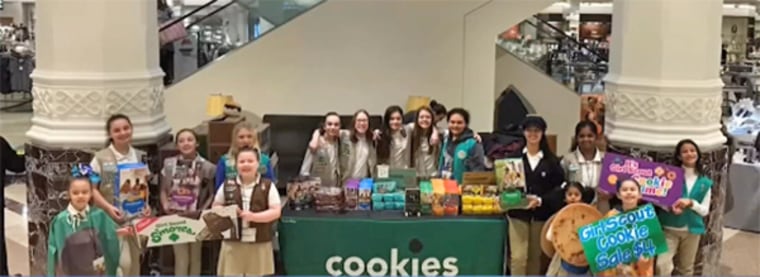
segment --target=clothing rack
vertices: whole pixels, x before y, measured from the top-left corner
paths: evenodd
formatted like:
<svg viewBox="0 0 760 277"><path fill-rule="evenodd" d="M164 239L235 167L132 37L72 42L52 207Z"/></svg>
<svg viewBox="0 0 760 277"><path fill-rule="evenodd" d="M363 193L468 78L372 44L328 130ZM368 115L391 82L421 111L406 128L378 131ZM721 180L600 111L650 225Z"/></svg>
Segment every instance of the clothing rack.
<svg viewBox="0 0 760 277"><path fill-rule="evenodd" d="M14 43L6 41L0 44L0 50L6 50L0 53L0 94L3 96L0 99L0 111L28 112L32 110L31 104L33 100L31 96L32 81L30 74L34 70L35 64L34 53L27 44L19 43ZM21 93L21 97L17 97L17 93Z"/></svg>

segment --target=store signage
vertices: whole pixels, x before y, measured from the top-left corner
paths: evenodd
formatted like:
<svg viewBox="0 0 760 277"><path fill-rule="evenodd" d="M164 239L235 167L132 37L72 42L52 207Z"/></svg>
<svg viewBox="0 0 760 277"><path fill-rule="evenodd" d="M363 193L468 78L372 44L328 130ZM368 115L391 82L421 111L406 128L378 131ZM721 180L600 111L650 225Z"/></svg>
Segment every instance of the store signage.
<svg viewBox="0 0 760 277"><path fill-rule="evenodd" d="M279 234L281 253L285 262L285 271L290 275L372 276L445 276L468 275L503 275L504 247L506 236L506 224L502 218L442 218L414 220L404 218L369 220L365 217L359 218L313 217L292 217L285 215L279 224Z"/></svg>
<svg viewBox="0 0 760 277"><path fill-rule="evenodd" d="M581 227L578 232L584 252L592 272L596 273L616 267L620 264L629 264L643 258L653 258L657 255L667 251L667 244L660 224L653 206L650 203L635 210L597 221L597 222Z"/></svg>
<svg viewBox="0 0 760 277"><path fill-rule="evenodd" d="M138 235L148 239L147 247L152 247L168 245L179 244L208 240L215 240L235 238L237 225L237 206L226 206L205 210L197 215L199 217L182 216L177 214L139 219L135 225Z"/></svg>
<svg viewBox="0 0 760 277"><path fill-rule="evenodd" d="M684 172L682 168L621 155L612 153L606 153L602 163L599 186L600 189L614 195L617 191L616 186L619 180L632 179L637 181L641 187L643 200L668 209L682 196L684 181Z"/></svg>

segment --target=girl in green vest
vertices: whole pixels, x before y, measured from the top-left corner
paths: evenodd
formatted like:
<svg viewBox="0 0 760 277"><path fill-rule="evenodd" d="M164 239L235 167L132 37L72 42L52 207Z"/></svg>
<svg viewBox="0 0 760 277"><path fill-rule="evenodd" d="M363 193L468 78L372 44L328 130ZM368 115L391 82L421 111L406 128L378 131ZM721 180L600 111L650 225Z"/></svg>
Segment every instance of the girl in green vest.
<svg viewBox="0 0 760 277"><path fill-rule="evenodd" d="M696 255L701 235L705 233L705 225L702 217L708 216L710 204L712 181L702 170L700 149L695 142L689 139L684 139L677 144L674 154L674 164L683 167L684 171L685 182L682 197L672 207L671 211L664 211L660 213L659 218L663 227L669 251L658 256L656 267L656 275L663 276L669 276L673 274L688 276L693 275Z"/></svg>
<svg viewBox="0 0 760 277"><path fill-rule="evenodd" d="M485 171L485 156L483 146L479 144L475 138L474 133L469 127L470 116L469 112L461 108L455 108L448 112L448 125L449 131L447 136L445 137L441 153L439 157L439 173L443 178L456 180L460 184L462 183L463 173L468 172Z"/></svg>

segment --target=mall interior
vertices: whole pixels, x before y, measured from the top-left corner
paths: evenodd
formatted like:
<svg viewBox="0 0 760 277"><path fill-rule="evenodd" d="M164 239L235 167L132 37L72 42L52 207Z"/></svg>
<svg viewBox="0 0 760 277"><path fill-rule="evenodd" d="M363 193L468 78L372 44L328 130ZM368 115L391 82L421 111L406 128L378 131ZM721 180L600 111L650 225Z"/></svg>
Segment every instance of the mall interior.
<svg viewBox="0 0 760 277"><path fill-rule="evenodd" d="M285 199L285 184L298 175L308 143L327 111L342 115L344 127L359 108L368 111L370 128L381 128L383 112L394 104L410 112L433 100L449 108L462 107L472 116L468 125L484 142L500 143L497 137L510 136L528 113L542 116L552 151L561 157L572 147L578 121L589 120L601 129L600 148L656 162L670 162L677 142L688 137L699 145L705 174L713 181L709 210L694 263L696 275L760 275L760 150L757 138L760 125L760 3L756 0L191 0L0 0L0 134L19 155L25 155L25 170L4 172L4 232L9 274L40 275L47 273L50 221L68 206L67 177L73 164L88 163L109 138L104 123L112 114L126 114L131 120L133 145L147 153L144 161L153 172L160 172L164 158L178 153L173 139L178 129L191 128L198 132L199 152L213 163L230 148L230 129L242 117L255 125L261 151L269 155L280 195ZM144 251L141 274L172 275L171 248L157 247ZM285 243L282 230L275 246L276 274L321 275L331 274L296 268L297 264L277 255L295 244ZM203 254L203 273L215 274L216 265ZM468 270L466 258L459 258L459 273L486 271Z"/></svg>

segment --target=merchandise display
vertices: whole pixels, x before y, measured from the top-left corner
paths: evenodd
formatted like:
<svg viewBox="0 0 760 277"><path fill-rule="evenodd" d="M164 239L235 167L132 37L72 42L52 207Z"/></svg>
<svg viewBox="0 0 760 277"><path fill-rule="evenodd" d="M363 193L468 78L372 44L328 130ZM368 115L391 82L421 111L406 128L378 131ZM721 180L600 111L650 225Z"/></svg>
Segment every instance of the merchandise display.
<svg viewBox="0 0 760 277"><path fill-rule="evenodd" d="M145 164L137 163L132 164L122 164L118 165L118 173L115 180L114 187L114 198L117 202L117 206L124 214L126 218L136 218L141 216L147 206L149 194L148 183L148 178L149 172L148 168Z"/></svg>
<svg viewBox="0 0 760 277"><path fill-rule="evenodd" d="M345 202L345 206L346 210L354 210L358 208L359 198L359 183L362 181L358 179L350 179L346 181L344 186Z"/></svg>
<svg viewBox="0 0 760 277"><path fill-rule="evenodd" d="M338 212L344 210L344 196L342 188L334 187L320 187L317 191L315 195L315 208L317 211L321 211Z"/></svg>
<svg viewBox="0 0 760 277"><path fill-rule="evenodd" d="M297 177L288 182L286 187L288 199L288 203L292 210L298 210L307 209L311 208L314 201L314 195L320 186L320 182L319 178L311 177Z"/></svg>
<svg viewBox="0 0 760 277"><path fill-rule="evenodd" d="M405 198L404 215L408 217L409 216L416 215L418 218L421 214L421 193L419 187L405 187Z"/></svg>
<svg viewBox="0 0 760 277"><path fill-rule="evenodd" d="M371 197L372 201L372 209L377 211L388 210L404 210L405 194L400 188L398 180L392 179L382 179L374 182L374 190ZM369 183L372 179L366 179Z"/></svg>
<svg viewBox="0 0 760 277"><path fill-rule="evenodd" d="M431 179L432 191L432 205L431 203L432 210L432 214L436 216L444 216L444 205L443 207L445 192L444 179Z"/></svg>
<svg viewBox="0 0 760 277"><path fill-rule="evenodd" d="M431 180L420 181L420 201L421 205L420 209L423 215L428 215L432 214L432 208L434 201L433 188Z"/></svg>
<svg viewBox="0 0 760 277"><path fill-rule="evenodd" d="M463 176L462 193L461 199L462 205L462 215L479 215L498 214L502 212L499 204L499 190L496 175L491 172L468 172Z"/></svg>
<svg viewBox="0 0 760 277"><path fill-rule="evenodd" d="M362 210L367 211L371 209L371 203L372 199L371 196L374 184L371 179L366 179L359 182L358 195L358 210Z"/></svg>

